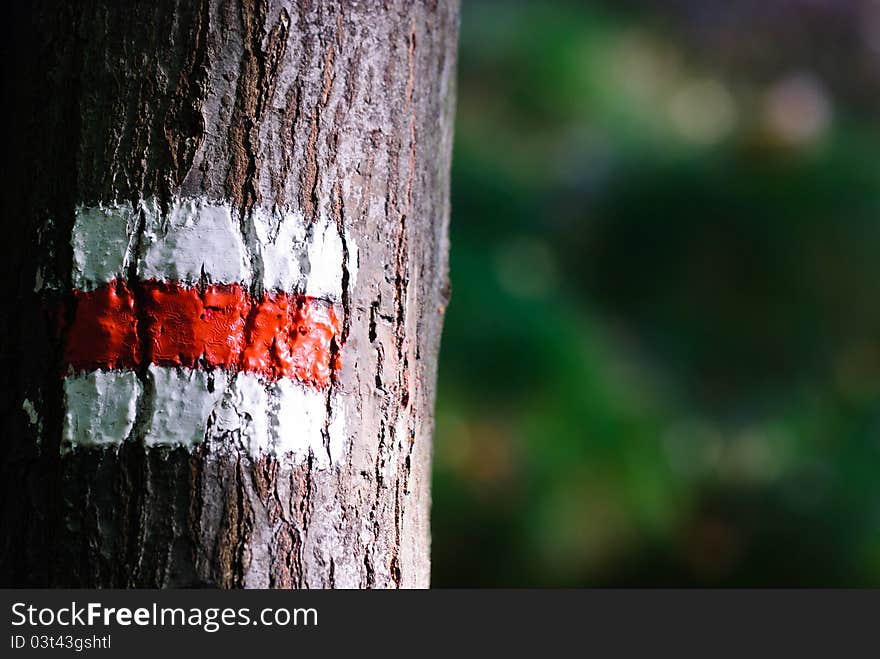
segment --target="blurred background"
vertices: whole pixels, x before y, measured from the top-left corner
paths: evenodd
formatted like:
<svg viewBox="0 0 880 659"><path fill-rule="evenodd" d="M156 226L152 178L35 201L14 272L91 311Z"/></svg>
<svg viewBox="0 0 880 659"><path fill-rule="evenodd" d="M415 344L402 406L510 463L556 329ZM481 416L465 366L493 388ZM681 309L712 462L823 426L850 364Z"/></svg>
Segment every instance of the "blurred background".
<svg viewBox="0 0 880 659"><path fill-rule="evenodd" d="M573 3L464 0L452 193L452 295L442 344L435 448L433 586L879 585L880 577L880 2L865 0L622 0Z"/></svg>

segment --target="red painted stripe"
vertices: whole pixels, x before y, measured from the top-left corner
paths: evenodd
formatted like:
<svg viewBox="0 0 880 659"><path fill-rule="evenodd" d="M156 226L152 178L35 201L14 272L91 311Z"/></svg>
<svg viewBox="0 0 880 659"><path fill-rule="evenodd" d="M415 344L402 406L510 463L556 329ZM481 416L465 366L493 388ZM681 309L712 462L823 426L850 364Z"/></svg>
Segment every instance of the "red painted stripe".
<svg viewBox="0 0 880 659"><path fill-rule="evenodd" d="M139 283L133 292L123 281L117 280L94 291L75 291L76 308L73 322L67 332L65 363L76 371L108 369L131 369L144 362L167 366L208 366L255 372L272 379L290 377L318 387L329 385L334 370L339 368L339 359L332 346L339 333L339 323L332 305L318 299L278 292L266 294L255 300L238 284L189 287L173 283L150 281Z"/></svg>

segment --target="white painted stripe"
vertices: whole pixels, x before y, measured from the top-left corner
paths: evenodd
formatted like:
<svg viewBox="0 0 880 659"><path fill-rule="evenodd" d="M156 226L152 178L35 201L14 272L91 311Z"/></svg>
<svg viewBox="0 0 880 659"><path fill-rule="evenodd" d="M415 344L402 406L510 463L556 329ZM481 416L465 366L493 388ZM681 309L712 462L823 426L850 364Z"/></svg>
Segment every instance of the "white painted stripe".
<svg viewBox="0 0 880 659"><path fill-rule="evenodd" d="M260 246L260 253L262 264L264 288L268 290L278 289L293 292L304 283L309 267L307 229L304 218L301 213L274 214L259 210L254 213L253 218L254 234Z"/></svg>
<svg viewBox="0 0 880 659"><path fill-rule="evenodd" d="M215 408L215 421L218 433L223 435L238 433L240 443L252 455L268 452L274 448L269 429L269 399L268 388L258 375L250 373L240 372L232 378L219 406Z"/></svg>
<svg viewBox="0 0 880 659"><path fill-rule="evenodd" d="M319 468L338 461L342 455L337 445L344 440L344 426L330 436L329 451L325 444L325 429L333 420L342 416L342 408L338 399L331 399L331 418L328 420L327 396L314 396L311 391L288 379L276 381L274 388L274 405L271 409L270 415L273 435L276 440L276 450L280 453L291 453L301 460L306 458L311 452Z"/></svg>
<svg viewBox="0 0 880 659"><path fill-rule="evenodd" d="M311 454L315 467L325 468L338 463L344 455L347 442L343 396L337 393L330 394L329 413L326 392L316 390L289 379L267 382L254 373L229 374L221 370L207 371L150 365L145 388L131 371L94 372L67 376L64 382L66 408L63 451L81 447L118 445L130 438L138 406L149 410L150 417L145 421L147 446L177 446L194 449L206 441L227 444L231 441L253 457L268 454L289 456L294 463L303 463Z"/></svg>
<svg viewBox="0 0 880 659"><path fill-rule="evenodd" d="M337 225L329 223L316 225L313 229L313 237L309 246L308 259L310 269L308 275L305 290L306 295L317 297L327 296L331 299L337 300L341 299L342 289L342 272L344 255L341 237Z"/></svg>
<svg viewBox="0 0 880 659"><path fill-rule="evenodd" d="M155 200L141 204L145 217L144 239L140 249L138 264L139 278L171 281L193 284L199 282L203 275L210 281L216 283L247 283L251 281L250 263L238 225L233 219L231 206L211 205L202 200L190 199L173 204L164 215Z"/></svg>
<svg viewBox="0 0 880 659"><path fill-rule="evenodd" d="M204 278L213 283L239 283L250 286L257 278L265 290L278 290L336 301L341 299L343 272L347 267L350 285L354 285L357 269L357 247L349 233L340 231L335 222L323 218L310 227L300 212L278 213L255 209L244 223L244 230L255 245L253 255L246 247L236 210L231 205L212 203L202 197L174 200L164 214L155 199L144 200L135 206L125 203L77 207L72 239L73 255L72 283L75 289L91 290L125 275L133 262L139 278L195 284ZM139 245L135 244L139 226L143 221L144 233Z"/></svg>
<svg viewBox="0 0 880 659"><path fill-rule="evenodd" d="M92 290L116 278L123 277L127 271L134 247L130 243L136 231L137 215L134 209L128 204L111 204L92 207L78 207L75 212L75 222L72 237L73 262L72 269L72 282L75 289Z"/></svg>
<svg viewBox="0 0 880 659"><path fill-rule="evenodd" d="M328 420L327 394L286 378L269 383L255 373L240 372L231 379L220 405L215 408L215 422L218 434L229 433L237 434L240 445L252 455L268 453L279 455L291 455L296 463L304 462L311 454L317 467L326 467L339 461L343 455L346 442L344 410L341 394L331 394Z"/></svg>
<svg viewBox="0 0 880 659"><path fill-rule="evenodd" d="M206 438L210 418L215 407L222 397L226 388L227 374L223 371L208 372L196 369L158 367L150 364L147 375L149 399L146 403L150 410L150 417L146 425L145 443L149 446L176 446L193 447L202 443Z"/></svg>
<svg viewBox="0 0 880 659"><path fill-rule="evenodd" d="M95 446L116 445L127 439L134 425L138 399L142 392L141 384L134 372L104 372L99 371L68 376L64 381L65 413L62 438L62 453L80 446Z"/></svg>

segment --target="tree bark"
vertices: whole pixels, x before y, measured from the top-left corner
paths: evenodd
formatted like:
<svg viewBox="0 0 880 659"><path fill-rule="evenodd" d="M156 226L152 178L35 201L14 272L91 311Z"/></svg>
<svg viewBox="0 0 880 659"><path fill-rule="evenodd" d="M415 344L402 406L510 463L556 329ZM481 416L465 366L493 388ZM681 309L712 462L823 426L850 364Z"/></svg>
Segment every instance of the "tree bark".
<svg viewBox="0 0 880 659"><path fill-rule="evenodd" d="M458 11L455 0L333 2L329 0L154 0L132 3L84 1L69 3L36 2L21 19L6 84L14 118L9 125L3 305L4 387L0 577L6 586L356 588L428 586L431 435L437 352L447 296L448 197ZM327 402L316 414L272 400L279 385L261 371L252 377L269 402L259 409L236 410L234 388L241 360L225 371L207 365L202 353L189 370L172 358L161 372L203 383L211 397L194 442L175 439L192 406L186 394L171 405L155 368L156 317L144 315L143 285L163 257L176 269L167 278L187 282L182 244L188 239L202 270L191 288L203 297L241 255L238 283L253 300L270 299L276 273L299 267L290 293L301 306L317 285L316 302L337 315L327 386L297 389ZM100 362L91 373L74 374L69 348L86 288L130 289L138 345L130 371L133 394L97 387L81 412L73 411L76 378L115 377L127 371L116 363ZM89 214L102 213L100 227L125 226L123 259L110 284L90 281L90 264L103 248L80 229ZM210 213L228 213L236 234L215 239L203 230ZM304 448L298 433L316 427L320 443ZM190 208L189 224L169 229L179 208ZM129 422L117 437L110 417L117 412Z"/></svg>

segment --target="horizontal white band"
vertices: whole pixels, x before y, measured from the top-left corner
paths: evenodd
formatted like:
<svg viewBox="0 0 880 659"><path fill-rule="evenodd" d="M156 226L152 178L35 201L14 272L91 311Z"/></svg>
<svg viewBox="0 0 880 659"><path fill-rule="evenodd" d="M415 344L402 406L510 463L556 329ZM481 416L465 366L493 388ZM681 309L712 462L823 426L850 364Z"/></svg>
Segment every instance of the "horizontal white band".
<svg viewBox="0 0 880 659"><path fill-rule="evenodd" d="M176 446L191 448L216 440L238 446L254 457L268 454L290 456L297 464L313 456L316 467L328 467L342 458L347 441L342 395L315 390L288 379L269 383L251 372L230 373L220 370L208 371L150 365L144 383L131 371L98 371L67 376L64 381L65 409L62 450L66 452L80 447L113 446L136 439L131 437L139 409L143 409L148 418L143 421L145 441L148 446Z"/></svg>
<svg viewBox="0 0 880 659"><path fill-rule="evenodd" d="M133 265L139 278L195 284L204 278L213 283L240 283L248 286L258 280L265 290L278 290L336 301L341 298L344 269L348 270L350 284L354 283L357 267L357 249L350 235L338 228L335 222L324 218L309 226L301 212L273 213L258 209L249 212L241 224L235 208L228 204L216 204L202 198L173 200L164 213L155 199L145 200L136 205L117 203L77 207L72 237L73 259L72 282L75 289L92 290L128 274ZM137 240L142 223L142 239Z"/></svg>

